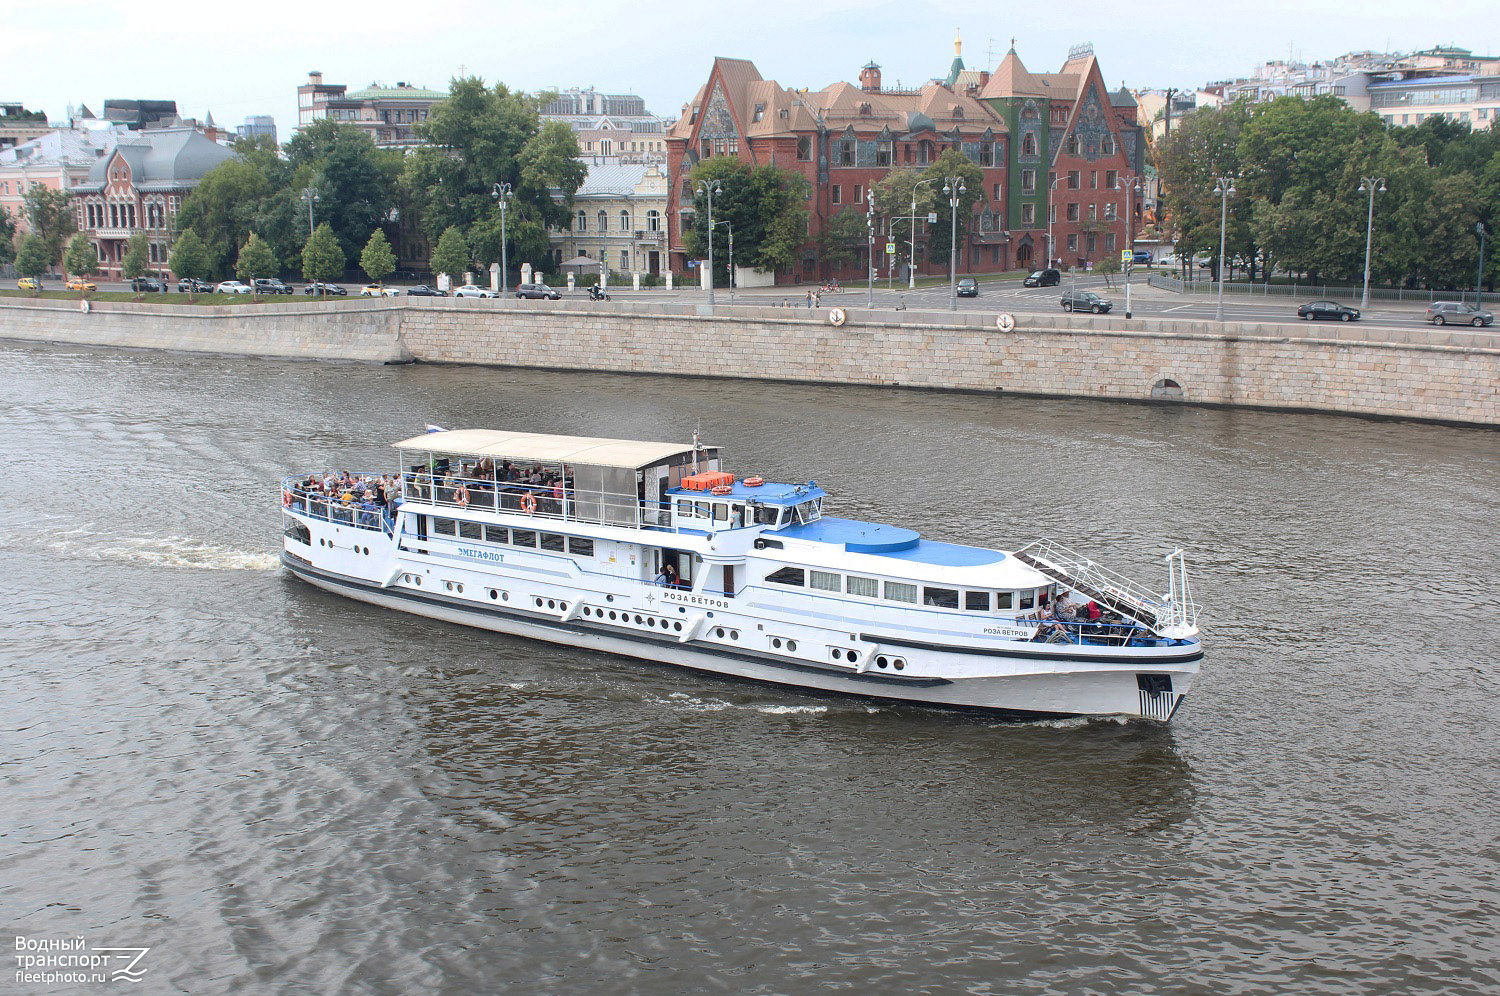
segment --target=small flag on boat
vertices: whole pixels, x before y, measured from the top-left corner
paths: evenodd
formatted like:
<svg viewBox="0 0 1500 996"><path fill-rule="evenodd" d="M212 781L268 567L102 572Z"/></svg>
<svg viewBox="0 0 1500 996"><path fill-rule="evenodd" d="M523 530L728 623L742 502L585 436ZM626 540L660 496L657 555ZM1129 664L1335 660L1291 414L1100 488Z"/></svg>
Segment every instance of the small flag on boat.
<svg viewBox="0 0 1500 996"><path fill-rule="evenodd" d="M428 433L442 432L447 431L440 426L431 424L427 424L425 428L425 432Z"/></svg>

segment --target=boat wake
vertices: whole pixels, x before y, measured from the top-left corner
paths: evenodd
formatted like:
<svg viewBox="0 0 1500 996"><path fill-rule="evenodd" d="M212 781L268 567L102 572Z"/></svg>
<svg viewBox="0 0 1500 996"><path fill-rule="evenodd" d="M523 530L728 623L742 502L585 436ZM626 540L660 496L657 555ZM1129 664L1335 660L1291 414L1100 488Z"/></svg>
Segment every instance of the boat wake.
<svg viewBox="0 0 1500 996"><path fill-rule="evenodd" d="M735 709L752 711L767 715L822 715L827 713L829 707L818 705L779 705L753 704L739 705L715 698L703 699L684 693L672 693L663 699L653 698L647 700L654 704L687 709L696 712L716 712Z"/></svg>
<svg viewBox="0 0 1500 996"><path fill-rule="evenodd" d="M153 567L224 571L270 571L277 568L279 561L276 554L246 551L215 545L191 538L174 536L160 537L121 536L80 528L42 538L44 548L60 557L130 563Z"/></svg>

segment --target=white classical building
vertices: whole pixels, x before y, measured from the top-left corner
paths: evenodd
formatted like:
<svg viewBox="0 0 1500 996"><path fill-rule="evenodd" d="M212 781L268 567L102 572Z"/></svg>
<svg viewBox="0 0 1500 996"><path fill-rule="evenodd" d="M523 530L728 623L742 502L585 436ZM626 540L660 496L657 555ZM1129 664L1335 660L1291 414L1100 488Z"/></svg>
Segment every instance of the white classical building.
<svg viewBox="0 0 1500 996"><path fill-rule="evenodd" d="M590 162L587 177L575 195L572 227L551 230L553 272L565 261L584 256L604 262L613 282L624 280L630 273L661 274L666 258L666 230L667 188L665 167L660 163Z"/></svg>

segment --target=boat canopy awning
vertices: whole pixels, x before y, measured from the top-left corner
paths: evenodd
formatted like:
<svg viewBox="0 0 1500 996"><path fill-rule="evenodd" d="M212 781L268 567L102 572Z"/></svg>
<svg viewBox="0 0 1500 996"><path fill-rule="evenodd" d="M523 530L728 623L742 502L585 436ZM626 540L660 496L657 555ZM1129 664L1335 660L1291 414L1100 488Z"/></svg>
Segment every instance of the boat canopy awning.
<svg viewBox="0 0 1500 996"><path fill-rule="evenodd" d="M635 470L671 461L673 457L693 455L693 444L651 442L477 429L460 429L431 432L392 444L399 450L501 460L507 459L518 463L569 464L628 470ZM714 447L704 447L702 453L706 459L714 455Z"/></svg>

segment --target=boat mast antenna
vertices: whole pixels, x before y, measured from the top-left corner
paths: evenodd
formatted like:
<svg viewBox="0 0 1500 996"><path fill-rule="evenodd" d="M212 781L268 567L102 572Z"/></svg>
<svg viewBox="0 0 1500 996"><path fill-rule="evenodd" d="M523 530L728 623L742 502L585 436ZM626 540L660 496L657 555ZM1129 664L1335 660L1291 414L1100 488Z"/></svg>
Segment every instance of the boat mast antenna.
<svg viewBox="0 0 1500 996"><path fill-rule="evenodd" d="M699 461L699 455L702 449L701 440L701 419L695 426L693 437L693 473L695 477L700 472Z"/></svg>

